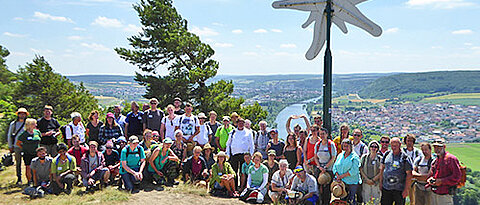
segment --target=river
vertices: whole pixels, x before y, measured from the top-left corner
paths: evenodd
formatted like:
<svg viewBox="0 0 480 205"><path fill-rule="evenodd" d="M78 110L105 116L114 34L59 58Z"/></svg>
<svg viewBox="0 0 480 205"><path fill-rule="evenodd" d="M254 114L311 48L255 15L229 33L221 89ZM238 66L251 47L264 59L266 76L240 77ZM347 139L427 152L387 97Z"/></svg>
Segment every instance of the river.
<svg viewBox="0 0 480 205"><path fill-rule="evenodd" d="M277 123L277 128L279 132L279 138L281 139L285 139L287 135L286 127L286 123L288 119L291 115L298 115L305 114L310 120L309 113L306 112L306 103L316 101L321 98L321 96L319 97L313 98L299 103L293 104L285 108L281 111L279 113L276 118L275 122ZM291 122L291 129L293 132L293 126L298 123L303 127L301 128L306 128L306 126L303 119L293 119Z"/></svg>

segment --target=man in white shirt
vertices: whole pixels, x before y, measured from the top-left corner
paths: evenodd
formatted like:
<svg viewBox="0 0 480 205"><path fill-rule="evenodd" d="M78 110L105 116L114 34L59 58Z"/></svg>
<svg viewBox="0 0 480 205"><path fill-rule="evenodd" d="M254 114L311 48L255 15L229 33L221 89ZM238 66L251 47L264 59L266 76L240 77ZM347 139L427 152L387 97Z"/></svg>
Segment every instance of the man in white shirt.
<svg viewBox="0 0 480 205"><path fill-rule="evenodd" d="M363 136L363 132L359 129L355 129L353 132L353 148L356 154L360 157L364 154L367 154L368 150L368 148L365 143L361 141L361 140Z"/></svg>
<svg viewBox="0 0 480 205"><path fill-rule="evenodd" d="M253 135L251 130L245 128L245 121L242 117L237 120L237 126L239 126L232 131L226 144L226 152L230 159L230 163L235 173L238 173L238 169L240 168L243 161L243 154L249 152L252 156L254 152L254 148Z"/></svg>
<svg viewBox="0 0 480 205"><path fill-rule="evenodd" d="M175 129L176 130L180 129L183 132L184 136L183 142L187 144L187 155L190 156L195 145L194 140L194 139L200 132L200 126L198 118L192 114L193 108L193 107L190 103L186 103L185 108L185 114L180 116L179 117L178 123Z"/></svg>
<svg viewBox="0 0 480 205"><path fill-rule="evenodd" d="M198 116L200 127L200 133L196 136L194 140L197 144L203 148L203 146L211 140L212 135L212 131L210 128L205 122L207 119L206 115L203 113L199 113Z"/></svg>
<svg viewBox="0 0 480 205"><path fill-rule="evenodd" d="M71 147L72 145L72 136L74 135L78 135L80 144L84 144L85 142L85 134L86 130L82 122L82 118L81 114L77 112L72 112L74 113L71 113L72 122L69 123L65 128L65 137L67 140L68 146Z"/></svg>

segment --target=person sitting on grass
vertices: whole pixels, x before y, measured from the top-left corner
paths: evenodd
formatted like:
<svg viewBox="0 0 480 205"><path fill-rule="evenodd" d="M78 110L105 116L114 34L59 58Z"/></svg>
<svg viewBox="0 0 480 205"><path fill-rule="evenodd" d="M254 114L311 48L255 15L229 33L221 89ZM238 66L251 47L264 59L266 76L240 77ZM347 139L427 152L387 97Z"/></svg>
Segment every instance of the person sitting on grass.
<svg viewBox="0 0 480 205"><path fill-rule="evenodd" d="M187 147L185 143L183 141L183 132L180 130L176 130L175 133L175 139L176 139L171 147L171 149L173 152L179 159L181 163L180 164L180 168L183 168L183 164L187 156Z"/></svg>
<svg viewBox="0 0 480 205"><path fill-rule="evenodd" d="M276 151L272 149L267 151L268 155L267 160L264 160L263 163L268 169L269 173L268 177L268 181L269 183L271 181L273 174L274 173L279 170L279 165L277 160L275 160L276 158ZM270 185L268 182L267 186L271 186Z"/></svg>
<svg viewBox="0 0 480 205"><path fill-rule="evenodd" d="M81 171L83 185L86 187L86 191L93 191L92 188L94 188L96 181L101 181L100 189L101 188L105 187L106 183L108 183L110 174L109 169L105 167L105 159L102 153L97 150L98 143L95 141L89 141L89 152L82 157L81 163L81 167L82 173Z"/></svg>
<svg viewBox="0 0 480 205"><path fill-rule="evenodd" d="M246 184L248 173L249 168L254 165L254 164L251 159L251 154L248 152L247 151L244 155L244 160L246 161L242 164L240 180L241 185L240 188L240 192L241 192L246 188Z"/></svg>
<svg viewBox="0 0 480 205"><path fill-rule="evenodd" d="M253 154L253 159L254 165L250 167L248 171L247 184L247 189L245 189L242 193L240 197L247 200L249 199L244 197L248 194L249 196L252 191L257 191L258 193L256 198L256 202L259 203L263 203L264 197L265 196L267 192L268 176L269 171L267 167L263 164L262 163L263 158L261 152L257 152Z"/></svg>
<svg viewBox="0 0 480 205"><path fill-rule="evenodd" d="M105 165L108 169L110 173L110 177L109 181L112 182L115 180L116 176L120 175L119 174L120 160L120 156L118 152L114 149L114 146L112 141L108 141L105 148L107 148L103 151L103 155L105 159Z"/></svg>
<svg viewBox="0 0 480 205"><path fill-rule="evenodd" d="M193 150L193 155L187 159L187 160L184 165L183 170L184 177L185 181L183 182L187 182L189 180L195 184L201 183L204 184L209 177L209 174L207 166L205 160L201 155L202 148L199 146L195 146Z"/></svg>
<svg viewBox="0 0 480 205"><path fill-rule="evenodd" d="M269 196L273 202L274 204L278 203L282 196L284 199L286 192L287 194L287 189L289 189L294 176L293 172L287 167L289 167L289 163L286 159L282 159L279 163L279 170L274 173L270 182L271 186L271 188L269 192Z"/></svg>
<svg viewBox="0 0 480 205"><path fill-rule="evenodd" d="M129 139L129 145L128 145L122 149L120 157L121 164L120 171L121 177L122 175L122 180L126 190L132 193L137 192L134 189L134 185L139 185L143 179L143 172L145 165L145 154L143 148L140 146L138 146L139 142L138 137L132 135Z"/></svg>
<svg viewBox="0 0 480 205"><path fill-rule="evenodd" d="M204 146L203 151L203 157L205 160L207 167L208 170L211 175L211 170L214 163L215 165L215 160L213 158L213 152L215 149L214 147L210 147L212 146L208 143Z"/></svg>
<svg viewBox="0 0 480 205"><path fill-rule="evenodd" d="M32 160L30 167L32 169L33 175L33 185L36 187L40 186L45 189L49 189L50 179L51 165L53 158L47 156L47 149L44 147L40 147L36 149L37 157Z"/></svg>
<svg viewBox="0 0 480 205"><path fill-rule="evenodd" d="M307 173L302 166L297 166L294 171L295 175L292 182L291 188L286 191L294 193L295 197L290 196L286 197L288 204L316 204L317 200L319 199L318 194L318 188L316 179L311 175Z"/></svg>
<svg viewBox="0 0 480 205"><path fill-rule="evenodd" d="M55 182L51 183L52 188L52 192L57 195L61 193L61 192L65 192L66 194L70 194L73 187L73 182L76 178L75 174L76 170L76 162L75 158L67 153L67 144L62 143L57 146L57 150L58 154L53 160L51 164L51 179ZM64 188L66 184L66 189Z"/></svg>
<svg viewBox="0 0 480 205"><path fill-rule="evenodd" d="M173 152L170 148L173 142L170 138L165 138L163 142L162 147L157 147L153 149L151 155L149 159L149 165L147 170L149 174L158 185L162 185L164 184L168 186L178 185L178 182L175 181L175 178L179 175L179 171L178 167L179 159Z"/></svg>
<svg viewBox="0 0 480 205"><path fill-rule="evenodd" d="M39 146L41 139L41 132L35 128L37 124L36 120L31 118L27 118L25 122L25 131L19 136L17 141L16 144L22 150L23 154L23 158L26 169L26 175L28 183L29 184L31 184L32 178L32 176L30 166L32 159L36 157L36 150Z"/></svg>
<svg viewBox="0 0 480 205"><path fill-rule="evenodd" d="M235 172L234 172L232 167L228 161L227 163L228 157L225 152L221 151L217 154L217 161L212 167L212 176L210 180L209 185L212 191L212 193L216 191L217 190L221 190L226 189L229 197L238 197L238 194L235 189Z"/></svg>
<svg viewBox="0 0 480 205"><path fill-rule="evenodd" d="M73 135L71 141L71 143L74 145L66 152L70 155L74 157L76 164L77 165L75 174L77 180L78 175L80 175L81 171L81 167L80 166L82 157L86 154L84 153L88 153L88 148L80 144L80 139L78 135ZM78 180L75 181L76 185L78 182Z"/></svg>

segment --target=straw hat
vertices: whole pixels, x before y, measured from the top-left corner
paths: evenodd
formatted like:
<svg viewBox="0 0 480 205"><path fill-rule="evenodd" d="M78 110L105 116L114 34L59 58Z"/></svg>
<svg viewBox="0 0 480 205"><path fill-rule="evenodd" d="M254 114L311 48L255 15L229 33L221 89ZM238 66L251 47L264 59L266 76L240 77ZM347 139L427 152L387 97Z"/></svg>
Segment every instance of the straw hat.
<svg viewBox="0 0 480 205"><path fill-rule="evenodd" d="M216 148L211 147L211 146L208 142L206 145L205 143L203 150L209 149L213 150Z"/></svg>
<svg viewBox="0 0 480 205"><path fill-rule="evenodd" d="M225 157L225 161L228 161L229 157L228 156L225 152L221 151L216 155L217 160L219 159L217 158L221 156Z"/></svg>
<svg viewBox="0 0 480 205"><path fill-rule="evenodd" d="M323 185L328 184L330 183L332 178L331 177L329 173L325 172L324 173L319 175L318 180L318 184Z"/></svg>
<svg viewBox="0 0 480 205"><path fill-rule="evenodd" d="M30 115L26 108L19 108L15 114L18 115L20 113L26 113L27 116Z"/></svg>
<svg viewBox="0 0 480 205"><path fill-rule="evenodd" d="M331 189L331 191L334 197L339 198L345 198L347 195L348 194L345 189L345 183L344 185L343 181L339 181L335 180L336 181L333 181L330 187Z"/></svg>

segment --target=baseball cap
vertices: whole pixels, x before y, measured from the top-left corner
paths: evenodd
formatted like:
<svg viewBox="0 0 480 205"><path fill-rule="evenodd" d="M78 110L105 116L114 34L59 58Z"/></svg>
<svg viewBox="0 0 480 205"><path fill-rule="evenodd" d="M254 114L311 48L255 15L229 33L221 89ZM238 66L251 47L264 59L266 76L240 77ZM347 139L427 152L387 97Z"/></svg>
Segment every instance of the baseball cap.
<svg viewBox="0 0 480 205"><path fill-rule="evenodd" d="M294 173L299 173L305 170L303 168L300 164L299 166L296 166L294 170Z"/></svg>

